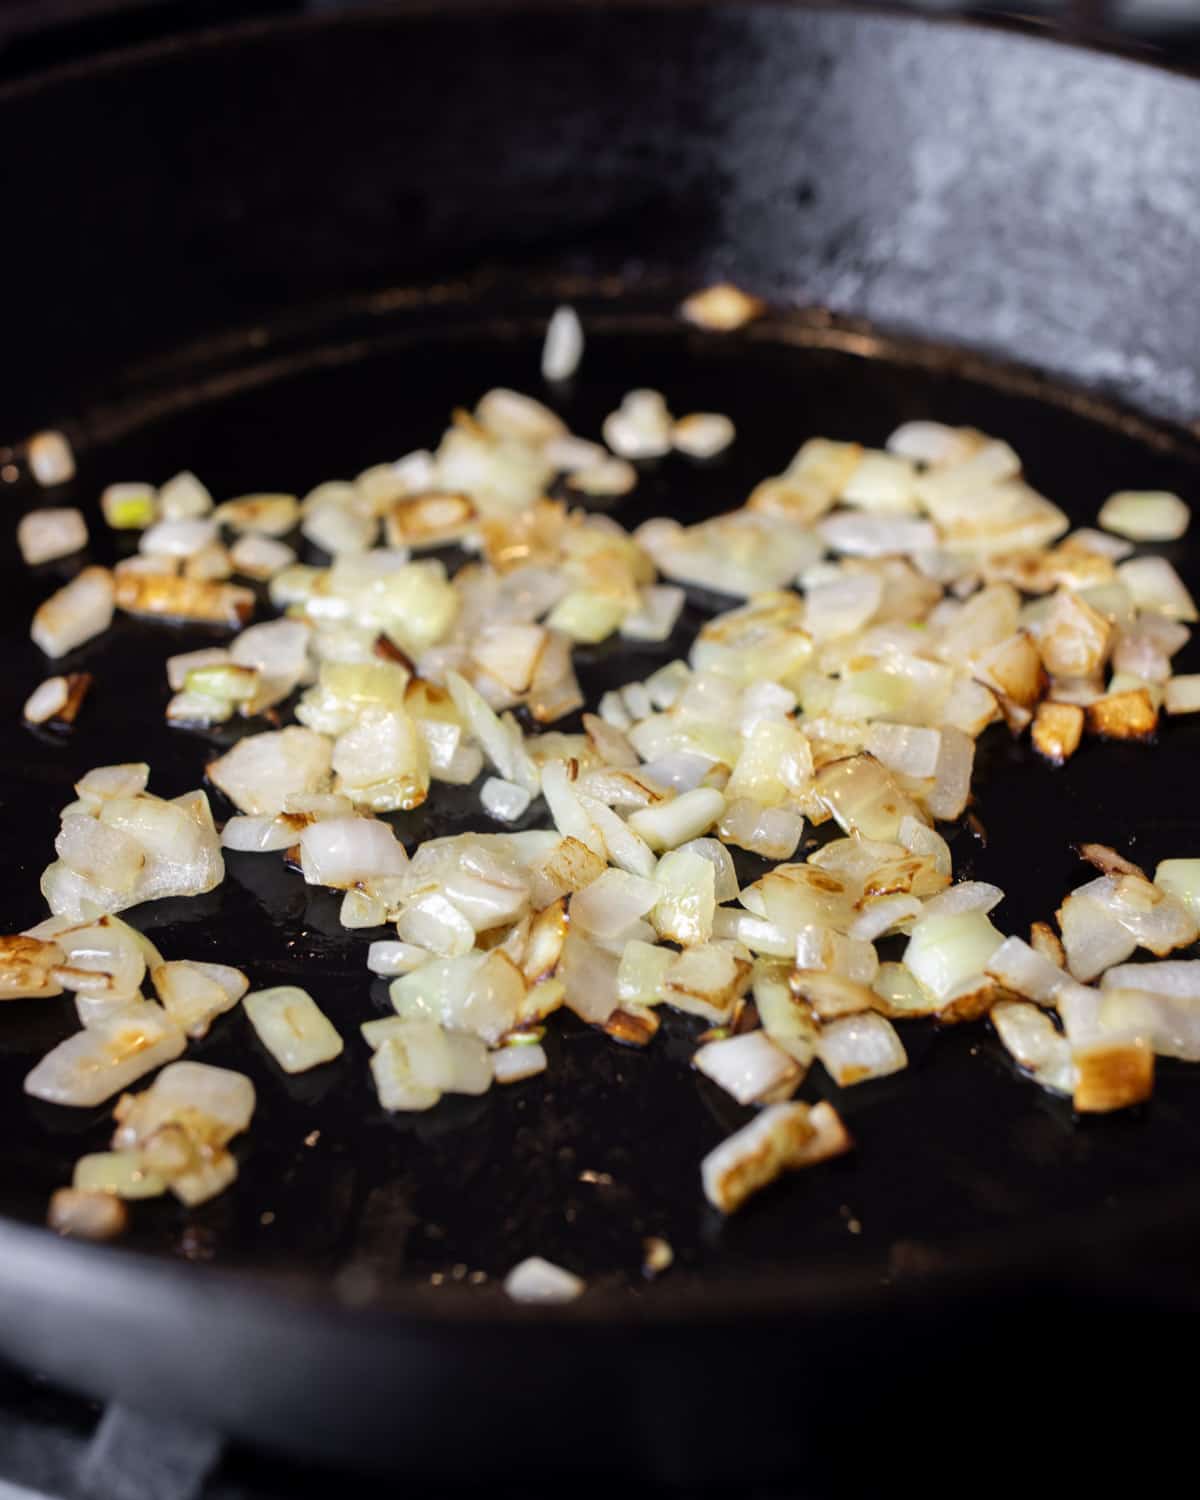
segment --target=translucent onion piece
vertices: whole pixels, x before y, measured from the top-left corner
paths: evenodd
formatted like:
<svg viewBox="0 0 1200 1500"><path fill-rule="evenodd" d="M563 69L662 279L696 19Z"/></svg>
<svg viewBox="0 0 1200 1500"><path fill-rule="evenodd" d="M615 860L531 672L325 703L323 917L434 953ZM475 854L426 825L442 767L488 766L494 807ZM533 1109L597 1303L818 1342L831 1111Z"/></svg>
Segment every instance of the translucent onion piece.
<svg viewBox="0 0 1200 1500"><path fill-rule="evenodd" d="M645 526L635 535L663 574L679 582L690 583L729 595L745 597L784 587L820 556L820 541L781 518L742 510L687 528L672 526L648 532Z"/></svg>
<svg viewBox="0 0 1200 1500"><path fill-rule="evenodd" d="M100 802L97 811L101 822L139 843L146 860L133 888L120 892L81 875L60 860L49 866L42 876L42 891L53 913L77 920L103 912L114 912L143 901L181 895L196 895L212 889L223 879L224 870L218 838L205 795L198 791L167 802L152 796L110 797Z"/></svg>
<svg viewBox="0 0 1200 1500"><path fill-rule="evenodd" d="M907 1056L897 1033L885 1017L871 1012L846 1016L822 1026L816 1045L817 1056L835 1082L844 1087L897 1072L907 1066Z"/></svg>
<svg viewBox="0 0 1200 1500"><path fill-rule="evenodd" d="M164 519L173 520L206 515L213 511L212 495L195 475L188 471L181 471L158 490L158 509Z"/></svg>
<svg viewBox="0 0 1200 1500"><path fill-rule="evenodd" d="M224 648L206 648L169 657L166 664L168 684L174 693L182 691L189 673L198 668L212 666L220 666L228 664L232 659L229 651Z"/></svg>
<svg viewBox="0 0 1200 1500"><path fill-rule="evenodd" d="M959 463L970 457L978 445L975 435L964 429L958 429L933 421L917 420L904 423L893 431L887 440L886 446L888 451L922 464L936 466Z"/></svg>
<svg viewBox="0 0 1200 1500"><path fill-rule="evenodd" d="M1092 888L1084 887L1066 897L1057 914L1069 970L1076 979L1085 982L1094 978L1113 965L1121 963L1131 955L1137 946L1137 940L1116 917L1112 910L1092 899Z"/></svg>
<svg viewBox="0 0 1200 1500"><path fill-rule="evenodd" d="M1137 542L1173 541L1183 536L1189 526L1190 512L1184 501L1174 494L1156 491L1146 492L1124 491L1111 494L1099 511L1098 524L1105 530Z"/></svg>
<svg viewBox="0 0 1200 1500"><path fill-rule="evenodd" d="M1004 898L1004 892L994 885L977 881L964 881L952 886L925 902L921 916L951 916L964 912L976 910L986 913L994 909Z"/></svg>
<svg viewBox="0 0 1200 1500"><path fill-rule="evenodd" d="M1139 1037L1145 1039L1157 1054L1192 1061L1200 1061L1200 1004L1193 1000L1175 998L1145 990L1112 987L1105 985L1098 1013L1099 1027L1110 1037Z"/></svg>
<svg viewBox="0 0 1200 1500"><path fill-rule="evenodd" d="M30 631L33 642L49 657L60 658L109 628L113 617L115 598L113 575L105 568L93 566L84 569L69 583L48 598L35 612Z"/></svg>
<svg viewBox="0 0 1200 1500"><path fill-rule="evenodd" d="M17 524L17 542L23 558L28 565L33 566L65 556L82 549L87 545L88 535L86 523L81 512L73 508L45 508L28 512Z"/></svg>
<svg viewBox="0 0 1200 1500"><path fill-rule="evenodd" d="M379 812L419 806L427 796L430 782L429 757L425 740L411 716L402 709L389 709L372 705L363 708L352 726L339 736L333 747L332 760L336 788L357 804Z"/></svg>
<svg viewBox="0 0 1200 1500"><path fill-rule="evenodd" d="M146 855L137 840L118 830L107 826L94 817L70 815L64 817L55 844L55 849L63 863L87 880L102 883L110 890L126 894L135 886L145 865Z"/></svg>
<svg viewBox="0 0 1200 1500"><path fill-rule="evenodd" d="M531 883L524 873L514 868L511 863L477 842L463 840L461 857L443 876L442 893L478 932L490 931L519 919L528 909Z"/></svg>
<svg viewBox="0 0 1200 1500"><path fill-rule="evenodd" d="M663 997L663 986L667 975L677 956L673 950L635 939L627 943L622 952L616 979L618 997L622 1005L648 1006L659 1003Z"/></svg>
<svg viewBox="0 0 1200 1500"><path fill-rule="evenodd" d="M218 533L217 523L203 516L161 520L145 529L139 543L139 552L144 555L171 558L188 558L217 541ZM294 561L294 553L289 560Z"/></svg>
<svg viewBox="0 0 1200 1500"><path fill-rule="evenodd" d="M25 1079L24 1092L48 1102L79 1107L98 1105L145 1074L179 1056L187 1042L183 1032L158 1006L135 1000L94 1025L66 1039L44 1056Z"/></svg>
<svg viewBox="0 0 1200 1500"><path fill-rule="evenodd" d="M51 1198L47 1219L48 1226L57 1234L68 1237L99 1241L112 1239L124 1232L128 1221L128 1214L122 1201L108 1193L83 1192L72 1188L64 1188L56 1191Z"/></svg>
<svg viewBox="0 0 1200 1500"><path fill-rule="evenodd" d="M942 735L938 730L891 723L878 722L870 725L866 741L866 749L888 770L916 778L927 778L935 775L941 750Z"/></svg>
<svg viewBox="0 0 1200 1500"><path fill-rule="evenodd" d="M419 1112L433 1107L439 1102L441 1095L437 1089L418 1083L412 1078L407 1051L389 1040L383 1042L374 1053L370 1065L380 1105L389 1112Z"/></svg>
<svg viewBox="0 0 1200 1500"><path fill-rule="evenodd" d="M919 810L914 802L905 795L889 773L871 755L862 755L827 763L817 774L815 783L816 795L845 831L876 840L895 840L905 817L921 822Z"/></svg>
<svg viewBox="0 0 1200 1500"><path fill-rule="evenodd" d="M406 1019L398 1016L381 1022L368 1023L372 1028L371 1044L378 1049L386 1045L391 1051L390 1066L397 1074L406 1073L410 1086L439 1093L451 1092L477 1095L488 1091L494 1078L486 1046L476 1037L444 1030L436 1021L424 1018Z"/></svg>
<svg viewBox="0 0 1200 1500"><path fill-rule="evenodd" d="M784 1171L812 1165L848 1151L853 1144L834 1108L824 1102L811 1107L798 1102L772 1104L741 1130L726 1139L703 1159L701 1170L703 1188L708 1201L723 1213L733 1213L752 1195L768 1185Z"/></svg>
<svg viewBox="0 0 1200 1500"><path fill-rule="evenodd" d="M765 807L749 798L736 798L727 802L717 829L723 841L767 858L781 860L790 858L798 847L805 824L801 814L785 807Z"/></svg>
<svg viewBox="0 0 1200 1500"><path fill-rule="evenodd" d="M671 429L671 445L678 451L701 460L712 458L729 446L735 440L736 432L732 419L721 413L693 413L676 420Z"/></svg>
<svg viewBox="0 0 1200 1500"><path fill-rule="evenodd" d="M134 1200L161 1196L167 1189L167 1182L156 1173L145 1168L139 1156L133 1153L91 1153L79 1159L75 1166L72 1185L78 1191L89 1193L108 1193L121 1199Z"/></svg>
<svg viewBox="0 0 1200 1500"><path fill-rule="evenodd" d="M635 812L629 819L629 826L654 850L670 850L702 835L719 819L724 810L726 800L722 792L710 787L698 787L671 800Z"/></svg>
<svg viewBox="0 0 1200 1500"><path fill-rule="evenodd" d="M624 617L620 625L620 633L624 638L656 642L665 641L671 636L682 612L687 597L682 589L669 585L642 588L639 595L639 606Z"/></svg>
<svg viewBox="0 0 1200 1500"><path fill-rule="evenodd" d="M926 799L929 810L936 819L947 820L957 819L965 810L969 800L975 752L974 740L961 730L947 725L941 731L938 755L934 771L935 782Z"/></svg>
<svg viewBox="0 0 1200 1500"><path fill-rule="evenodd" d="M637 472L633 465L621 458L609 458L574 469L569 475L567 482L570 488L590 497L612 497L630 493L637 484Z"/></svg>
<svg viewBox="0 0 1200 1500"><path fill-rule="evenodd" d="M514 822L522 818L529 807L532 799L529 791L523 787L496 777L489 777L484 783L480 792L481 805L490 816L501 822Z"/></svg>
<svg viewBox="0 0 1200 1500"><path fill-rule="evenodd" d="M302 870L307 883L346 890L379 876L402 875L408 867L407 855L389 825L376 820L358 817L342 817L318 821L305 827L299 837Z"/></svg>
<svg viewBox="0 0 1200 1500"><path fill-rule="evenodd" d="M1166 684L1165 697L1165 710L1170 715L1190 714L1200 711L1200 675L1191 674L1172 677Z"/></svg>
<svg viewBox="0 0 1200 1500"><path fill-rule="evenodd" d="M226 502L217 508L216 517L219 522L237 532L251 532L271 536L280 536L292 529L299 518L299 503L295 496L275 493L249 494Z"/></svg>
<svg viewBox="0 0 1200 1500"><path fill-rule="evenodd" d="M112 1113L118 1125L113 1137L114 1150L136 1154L148 1168L166 1179L173 1190L186 1201L200 1201L225 1185L233 1176L222 1159L222 1148L238 1133L248 1128L255 1106L255 1091L248 1077L231 1070L184 1061L164 1069L150 1088L137 1095L122 1095ZM193 1180L181 1188L184 1177ZM207 1182L211 1191L201 1192Z"/></svg>
<svg viewBox="0 0 1200 1500"><path fill-rule="evenodd" d="M75 460L69 441L62 432L51 429L34 433L29 440L26 453L31 473L38 484L46 488L67 482L75 475Z"/></svg>
<svg viewBox="0 0 1200 1500"><path fill-rule="evenodd" d="M730 1018L738 1001L748 988L752 978L752 967L745 949L735 942L715 941L689 947L675 956L662 981L661 991L663 1000L677 1010L698 1015L715 1024L722 1024Z"/></svg>
<svg viewBox="0 0 1200 1500"><path fill-rule="evenodd" d="M1004 940L982 909L972 909L953 914L924 916L914 925L903 959L904 964L936 998L946 998L960 984L985 972L991 959Z"/></svg>
<svg viewBox="0 0 1200 1500"><path fill-rule="evenodd" d="M208 766L208 779L244 813L273 816L282 811L285 799L293 794L317 791L326 785L331 770L332 752L328 739L307 729L293 726L244 738Z"/></svg>
<svg viewBox="0 0 1200 1500"><path fill-rule="evenodd" d="M608 869L598 879L574 896L571 902L571 922L596 938L610 938L623 931L633 922L649 913L661 897L661 887L656 881L615 869Z"/></svg>
<svg viewBox="0 0 1200 1500"><path fill-rule="evenodd" d="M291 1074L305 1071L337 1057L345 1050L342 1038L305 990L293 986L282 986L254 992L245 997L243 1004L245 1012L259 1039L285 1072Z"/></svg>
<svg viewBox="0 0 1200 1500"><path fill-rule="evenodd" d="M1161 957L1176 948L1186 946L1195 941L1200 934L1195 921L1182 904L1137 873L1125 873L1102 877L1074 894L1091 900L1112 914L1140 945Z"/></svg>
<svg viewBox="0 0 1200 1500"><path fill-rule="evenodd" d="M393 981L389 990L394 1010L403 1017L432 1019L448 1029L470 1033L495 1046L513 1026L527 985L520 971L503 951L437 959Z"/></svg>
<svg viewBox="0 0 1200 1500"><path fill-rule="evenodd" d="M235 816L227 821L221 833L222 847L239 852L264 852L286 850L297 843L297 830L280 817L261 816L257 817Z"/></svg>
<svg viewBox="0 0 1200 1500"><path fill-rule="evenodd" d="M680 306L680 314L685 320L710 331L731 332L759 317L766 311L766 304L760 299L745 292L732 283L717 283L689 296Z"/></svg>
<svg viewBox="0 0 1200 1500"><path fill-rule="evenodd" d="M582 1295L586 1288L586 1283L569 1271L538 1256L532 1256L522 1261L509 1272L504 1281L504 1291L512 1301L537 1305L555 1305L570 1302Z"/></svg>
<svg viewBox="0 0 1200 1500"><path fill-rule="evenodd" d="M495 1082L501 1085L516 1083L546 1071L548 1064L547 1054L539 1043L506 1046L490 1054Z"/></svg>
<svg viewBox="0 0 1200 1500"><path fill-rule="evenodd" d="M1101 981L1102 989L1120 988L1141 990L1173 999L1200 1002L1200 960L1175 960L1144 964L1122 964L1108 969Z"/></svg>
<svg viewBox="0 0 1200 1500"><path fill-rule="evenodd" d="M106 800L116 797L134 796L146 789L149 777L149 766L143 762L93 768L73 788L81 800L92 803L97 807Z"/></svg>
<svg viewBox="0 0 1200 1500"><path fill-rule="evenodd" d="M136 994L144 978L148 962L162 962L154 948L138 933L115 916L105 915L93 922L69 926L57 933L55 941L65 957L55 976L68 989L97 996L128 997Z"/></svg>
<svg viewBox="0 0 1200 1500"><path fill-rule="evenodd" d="M699 1049L692 1060L694 1066L743 1105L777 1101L789 1097L801 1080L804 1071L784 1050L774 1044L765 1031L756 1031L709 1043Z"/></svg>
<svg viewBox="0 0 1200 1500"><path fill-rule="evenodd" d="M862 557L877 557L900 554L910 554L933 548L937 542L937 531L928 521L847 511L822 519L817 529L824 542L835 552Z"/></svg>
<svg viewBox="0 0 1200 1500"><path fill-rule="evenodd" d="M618 409L605 418L602 428L604 439L609 448L620 457L628 459L643 459L660 457L670 451L672 436L672 418L660 393L649 390L635 390L627 393Z"/></svg>
<svg viewBox="0 0 1200 1500"><path fill-rule="evenodd" d="M563 305L557 308L549 321L541 357L541 373L545 380L555 382L569 379L576 372L582 357L584 346L583 330L578 316L572 307Z"/></svg>
<svg viewBox="0 0 1200 1500"><path fill-rule="evenodd" d="M533 445L540 445L565 434L566 428L561 419L548 407L529 396L504 388L494 388L483 395L477 405L475 415L480 424L488 431L498 436L510 438Z"/></svg>
<svg viewBox="0 0 1200 1500"><path fill-rule="evenodd" d="M233 1008L249 989L249 980L239 969L224 965L182 960L159 965L153 968L151 976L155 989L166 1012L191 1038L203 1038L216 1017Z"/></svg>
<svg viewBox="0 0 1200 1500"><path fill-rule="evenodd" d="M1117 570L1119 580L1128 591L1138 609L1165 615L1170 618L1191 622L1199 618L1194 601L1171 564L1161 557L1137 557L1121 563Z"/></svg>
<svg viewBox="0 0 1200 1500"><path fill-rule="evenodd" d="M817 970L839 975L862 984L870 984L878 970L878 959L871 942L843 935L820 926L806 925L798 930L795 956L797 968L803 970Z"/></svg>
<svg viewBox="0 0 1200 1500"><path fill-rule="evenodd" d="M665 855L659 861L653 877L658 889L658 898L651 912L651 920L660 937L686 946L707 942L711 935L715 904L716 871L713 863L693 850L677 849Z"/></svg>
<svg viewBox="0 0 1200 1500"><path fill-rule="evenodd" d="M990 1012L990 1019L1002 1043L1018 1064L1032 1074L1039 1083L1054 1092L1068 1094L1074 1091L1077 1075L1068 1040L1057 1030L1048 1016L1035 1005L1019 1001L999 1001Z"/></svg>
<svg viewBox="0 0 1200 1500"><path fill-rule="evenodd" d="M874 992L883 1003L879 1009L891 1018L901 1018L934 1015L940 1004L903 964L886 962L881 964L872 986Z"/></svg>
<svg viewBox="0 0 1200 1500"><path fill-rule="evenodd" d="M25 702L22 713L27 723L42 724L52 720L67 706L70 694L68 679L63 676L56 676L45 680L37 687Z"/></svg>
<svg viewBox="0 0 1200 1500"><path fill-rule="evenodd" d="M540 778L525 749L515 725L502 722L476 690L457 673L448 671L446 681L456 706L483 753L503 779L525 787L532 794L539 790Z"/></svg>

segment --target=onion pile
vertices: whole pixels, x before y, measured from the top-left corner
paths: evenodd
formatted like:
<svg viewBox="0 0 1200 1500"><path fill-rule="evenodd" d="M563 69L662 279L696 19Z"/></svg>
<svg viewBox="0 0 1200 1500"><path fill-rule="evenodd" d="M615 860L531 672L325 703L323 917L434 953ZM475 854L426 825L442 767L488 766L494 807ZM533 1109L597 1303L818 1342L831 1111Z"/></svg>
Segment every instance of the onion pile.
<svg viewBox="0 0 1200 1500"><path fill-rule="evenodd" d="M170 722L198 726L290 712L297 722L248 734L206 768L209 780L237 810L218 834L203 791L167 802L147 793L147 766L99 767L78 784L42 883L53 919L0 944L0 997L75 994L84 1028L37 1064L25 1086L40 1098L95 1105L180 1052L240 1002L263 1045L286 1073L317 1067L343 1052L343 1039L302 988L256 990L237 969L163 958L112 914L148 899L208 891L224 877L222 850L289 858L305 881L340 891L347 929L394 926L395 938L370 942L366 968L388 979L393 1015L362 1024L380 1107L411 1112L543 1072L548 1018L563 1008L625 1045L650 1045L665 1006L704 1024L694 1067L757 1116L704 1159L701 1184L712 1205L729 1213L784 1171L824 1162L852 1145L834 1107L791 1100L814 1064L842 1088L905 1069L902 1023L923 1016L951 1024L987 1017L1020 1069L1084 1113L1123 1108L1150 1093L1155 1054L1200 1059L1200 960L1125 965L1139 947L1161 958L1200 938L1200 860L1166 860L1152 878L1100 845L1080 851L1101 872L1063 900L1058 935L1040 923L1027 943L992 922L1004 892L976 880L955 884L943 825L968 809L978 736L998 723L1062 764L1087 734L1144 740L1166 713L1200 711L1198 679L1171 675L1197 608L1170 563L1127 544L1180 536L1188 513L1176 496L1125 492L1105 502L1098 530L1078 530L1026 481L1012 447L977 431L909 421L879 450L813 437L736 511L690 526L658 518L632 532L549 494L623 494L637 482L634 462L672 451L708 459L736 437L722 413L674 417L660 392L631 390L603 423L603 444L571 433L552 409L528 396L497 388L454 418L438 445L297 496L259 493L216 505L196 476L108 488L102 508L109 525L142 530L138 554L112 571L90 567L38 610L33 638L57 656L105 628L114 609L245 626L255 596L228 578L260 580L282 618L245 627L228 645L169 658ZM167 1192L197 1203L233 1179L229 1139L249 1124L254 1093L239 1075L174 1062L143 1095L121 1098L113 1153L84 1159L55 1222L111 1226L92 1199ZM610 693L566 731L551 727L585 707L572 659L577 645L673 639L690 584L728 600L669 664ZM472 786L496 829L406 847L383 816L437 800L440 784ZM687 302L683 316L708 329L730 331L763 310L735 287L714 287ZM571 377L584 352L577 315L558 310L542 356L548 382ZM578 1279L535 1258L512 1272L510 1295L545 1302L577 1295ZM70 540L55 512L23 534L55 549ZM731 847L772 862L760 879L740 885ZM296 531L330 555L326 566L301 563L285 538ZM455 573L428 551L451 541L470 555ZM834 835L798 859L807 828ZM884 962L877 943L904 943ZM141 998L147 974L161 1003Z"/></svg>

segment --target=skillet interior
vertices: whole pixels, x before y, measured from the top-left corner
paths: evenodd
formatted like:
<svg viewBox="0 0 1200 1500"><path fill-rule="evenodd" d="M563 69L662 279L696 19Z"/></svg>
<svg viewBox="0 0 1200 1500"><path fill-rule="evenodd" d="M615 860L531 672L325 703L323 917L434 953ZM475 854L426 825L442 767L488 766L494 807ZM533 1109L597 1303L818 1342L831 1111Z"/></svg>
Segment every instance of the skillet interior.
<svg viewBox="0 0 1200 1500"><path fill-rule="evenodd" d="M281 27L10 95L3 108L35 149L8 167L32 212L16 257L40 295L14 307L14 348L29 357L12 406L20 431L56 412L71 422L85 460L75 492L90 498L108 478L196 466L217 491L306 484L431 439L449 408L497 382L531 386L546 266L595 310L588 364L566 415L586 432L629 384L661 384L678 406L730 410L743 434L728 461L707 471L667 464L642 486L650 509L695 514L735 501L812 431L879 440L900 417L928 413L997 430L1026 454L1033 480L1088 520L1105 492L1126 483L1194 490L1196 451L1187 439L912 346L811 331L820 321L786 319L737 344L687 337L661 317L677 292L724 270L795 302L822 302L1104 383L1163 418L1190 410L1195 377L1188 309L1170 296L1176 262L1161 248L1184 220L1195 167L1178 168L1189 85L1147 70L967 29L768 10L710 12L653 13ZM1003 1270L1080 1221L1106 1242L1185 1200L1198 1127L1187 1069L1166 1069L1148 1116L1081 1129L1008 1070L981 1034L914 1035L912 1073L845 1095L862 1148L855 1160L796 1182L724 1229L702 1210L695 1162L736 1119L686 1072L682 1038L635 1056L579 1032L563 1039L558 1078L406 1125L379 1119L359 1052L289 1090L249 1051L263 1101L237 1194L210 1205L185 1240L171 1210L138 1210L138 1243L157 1254L216 1260L415 1307L402 1284L417 1283L425 1317L504 1316L488 1287L456 1295L455 1266L495 1276L530 1249L595 1272L627 1305L644 1232L667 1232L681 1263L634 1316L710 1315L754 1290L778 1306L870 1294L913 1271ZM1093 746L1060 777L992 735L980 811L992 838L971 865L1010 890L1006 926L1044 914L1077 875L1069 840L1138 834L1135 858L1188 851L1190 729L1179 726L1154 753ZM39 669L24 624L47 585L10 566L10 728L0 733L16 921L24 923L67 785L85 765L144 754L167 792L195 785L204 749L160 726L161 697L139 693L177 641L128 628L102 653L96 698L72 743L48 748L11 724ZM168 952L246 962L257 981L300 974L348 1032L372 1004L358 956L338 937L333 906L267 861L240 860L212 908L145 914ZM5 1211L31 1221L73 1157L104 1135L100 1123L36 1112L15 1091L31 1055L67 1029L62 1008L12 1011L0 1040L5 1134L16 1142L0 1171ZM1159 123L1131 205L1130 99ZM370 110L346 119L317 85L350 70ZM236 1019L199 1056L244 1063L246 1036ZM53 1246L84 1277L117 1274L104 1252ZM54 1347L99 1386L115 1379L100 1353ZM34 165L42 151L59 173L53 216ZM455 294L443 273L484 264L487 274ZM435 266L437 286L379 292ZM1077 130L1081 119L1113 133L1101 149ZM145 121L166 119L173 127L152 145ZM17 1319L11 1347L39 1348ZM205 112L218 81L231 108ZM196 344L202 329L244 329ZM862 110L875 87L889 109Z"/></svg>
<svg viewBox="0 0 1200 1500"><path fill-rule="evenodd" d="M909 1027L911 1070L842 1095L859 1156L798 1180L724 1226L698 1194L697 1159L747 1115L687 1067L699 1023L679 1017L648 1050L624 1049L573 1023L551 1028L551 1072L528 1086L445 1103L428 1116L386 1118L374 1103L357 1022L388 1010L386 986L365 973L366 934L340 929L337 895L308 887L275 856L231 855L225 886L201 899L155 904L134 915L167 955L212 958L244 966L256 986L293 981L308 986L350 1039L346 1055L326 1068L288 1081L260 1051L239 1012L188 1054L252 1072L261 1100L236 1189L190 1215L162 1200L136 1209L134 1243L159 1252L329 1277L367 1267L384 1288L398 1280L494 1280L523 1255L540 1252L613 1284L638 1286L643 1236L665 1234L679 1256L672 1278L807 1273L827 1261L885 1279L914 1256L953 1257L953 1241L1103 1206L1119 1223L1138 1197L1181 1180L1200 1142L1195 1069L1169 1066L1147 1115L1075 1125L1066 1106L1019 1082L982 1029ZM1109 490L1138 485L1195 491L1196 448L1089 406L936 354L785 319L737 340L682 332L667 316L625 319L599 308L578 388L558 403L574 430L589 434L635 380L666 390L678 410L729 410L740 436L725 459L701 467L679 458L649 466L637 491L613 513L631 522L658 513L700 517L733 504L812 432L879 443L900 419L926 413L1004 434L1026 457L1032 481L1088 522ZM318 349L266 372L249 370L220 395L158 389L152 416L102 414L70 495L87 501L110 478L197 468L219 495L272 486L298 489L432 439L454 404L471 404L493 383L537 389L538 315L489 321L484 308L467 305L450 321L436 309L410 314L369 346ZM1052 770L998 726L982 742L978 810L988 842L962 826L953 841L957 869L1003 887L1005 930L1023 931L1085 877L1070 847L1082 839L1110 840L1145 862L1190 851L1198 837L1190 787L1200 730L1186 721L1167 725L1156 748L1091 744L1063 771ZM67 741L10 723L3 733L3 795L12 848L21 858L9 903L22 926L40 917L36 880L72 783L88 766L144 757L165 795L199 784L207 761L247 727L203 735L165 728L165 657L220 636L124 621L64 665L94 670L97 685L77 730ZM25 1099L19 1083L34 1057L77 1025L68 997L6 1006L0 1096L4 1208L35 1223L78 1154L103 1147L111 1112L64 1110ZM39 678L40 655L24 637L24 622L67 561L31 576L9 552L7 657L16 704ZM638 651L618 642L582 653L589 698L684 652L706 603L698 597L677 635L662 648ZM396 824L406 843L488 823L471 792L441 794ZM108 557L113 537L93 523L95 556ZM1195 558L1185 542L1175 552L1186 574ZM817 1068L805 1093L826 1087Z"/></svg>

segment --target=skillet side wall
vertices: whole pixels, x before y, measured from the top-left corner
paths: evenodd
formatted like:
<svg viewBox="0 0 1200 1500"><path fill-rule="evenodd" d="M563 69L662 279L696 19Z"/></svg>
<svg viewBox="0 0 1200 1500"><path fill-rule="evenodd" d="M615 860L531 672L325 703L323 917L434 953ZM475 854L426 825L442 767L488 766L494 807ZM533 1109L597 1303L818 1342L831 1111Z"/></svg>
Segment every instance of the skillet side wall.
<svg viewBox="0 0 1200 1500"><path fill-rule="evenodd" d="M1164 418L1192 422L1200 410L1200 305L1191 293L1200 221L1200 96L1191 81L1105 56L979 28L860 14L753 7L711 10L689 7L474 16L356 15L152 49L128 62L0 93L0 183L14 216L6 240L8 372L3 441L105 391L147 356L331 299L486 270L518 276L524 266L615 277L614 290L667 270L675 282L729 274L786 303L821 305L932 339L974 346L1113 393Z"/></svg>

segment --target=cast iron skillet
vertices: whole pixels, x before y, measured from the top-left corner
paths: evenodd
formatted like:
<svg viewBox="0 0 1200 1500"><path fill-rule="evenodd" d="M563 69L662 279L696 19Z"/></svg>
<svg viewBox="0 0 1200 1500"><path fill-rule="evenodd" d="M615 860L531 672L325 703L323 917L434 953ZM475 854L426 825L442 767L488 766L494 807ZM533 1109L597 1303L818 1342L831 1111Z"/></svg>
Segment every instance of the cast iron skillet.
<svg viewBox="0 0 1200 1500"><path fill-rule="evenodd" d="M899 419L928 414L1001 433L1025 455L1033 481L1087 522L1106 492L1131 485L1197 492L1200 317L1191 289L1200 198L1197 85L1140 64L974 27L816 9L583 6L483 15L392 10L232 31L74 68L0 94L8 298L4 437L61 422L76 440L81 473L62 498L90 506L103 483L195 467L218 494L307 486L437 438L448 412L497 382L538 391L536 350L547 310L570 296L591 330L583 377L553 400L586 433L630 385L659 385L679 409L729 410L740 440L719 465L650 468L624 517L706 514L734 503L813 431L879 442ZM474 1479L526 1466L716 1480L792 1475L882 1477L913 1422L1005 1424L1015 1357L1051 1355L1072 1377L1052 1391L1059 1414L1088 1410L1115 1360L1191 1313L1200 1109L1194 1071L1166 1066L1143 1114L1083 1125L1013 1073L984 1029L909 1029L910 1071L838 1097L860 1145L854 1157L783 1185L726 1225L704 1206L697 1160L742 1117L686 1068L693 1028L677 1022L644 1054L564 1025L545 1079L409 1119L385 1119L374 1102L356 1024L383 1005L329 899L267 857L233 856L219 893L133 914L170 956L226 958L263 983L303 982L350 1038L338 1064L286 1082L234 1015L191 1055L250 1071L261 1097L237 1189L187 1218L165 1203L139 1206L131 1245L108 1249L58 1242L34 1226L76 1156L105 1140L108 1114L44 1109L19 1094L30 1061L72 1028L68 1003L6 1006L0 1040L0 1350L60 1380L300 1453ZM1100 838L1146 861L1197 850L1194 730L1172 724L1155 750L1091 745L1061 774L994 730L985 738L978 814L988 837L955 833L956 864L1009 890L1002 925L1020 931L1084 877L1070 843ZM4 538L6 690L0 747L8 931L38 919L36 884L72 781L90 764L145 757L165 795L197 785L214 744L164 728L161 661L201 635L119 625L77 660L97 673L95 695L71 740L37 739L17 725L18 706L45 668L25 637L29 612L70 565L30 578ZM681 292L726 274L771 298L779 311L736 340L687 333L670 314ZM511 1307L495 1285L514 1261L536 1251L585 1272L589 1295L553 1317ZM402 824L405 837L483 825L466 795ZM665 658L609 648L584 662L593 690ZM642 1239L669 1237L678 1263L661 1283L639 1281ZM4 473L13 514L35 501L16 452ZM1196 582L1191 546L1174 558Z"/></svg>

